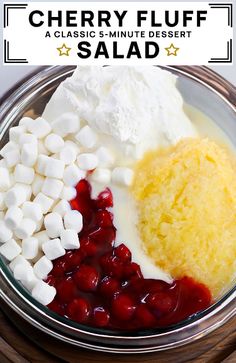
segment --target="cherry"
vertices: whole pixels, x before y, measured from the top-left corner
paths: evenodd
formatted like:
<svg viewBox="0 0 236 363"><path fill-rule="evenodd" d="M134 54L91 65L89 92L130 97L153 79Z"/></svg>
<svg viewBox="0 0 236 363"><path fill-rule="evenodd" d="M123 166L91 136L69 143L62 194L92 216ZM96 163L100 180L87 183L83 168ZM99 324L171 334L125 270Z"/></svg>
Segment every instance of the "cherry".
<svg viewBox="0 0 236 363"><path fill-rule="evenodd" d="M92 217L93 213L93 202L91 198L91 187L87 180L84 179L80 180L76 187L77 194L76 198L69 202L72 208L77 210L80 211L83 216L84 221L88 222Z"/></svg>
<svg viewBox="0 0 236 363"><path fill-rule="evenodd" d="M106 210L98 210L95 216L96 220L96 224L100 226L101 227L113 227L113 214Z"/></svg>
<svg viewBox="0 0 236 363"><path fill-rule="evenodd" d="M110 315L109 312L102 307L96 307L93 312L93 321L95 326L100 327L104 327L108 325L110 319Z"/></svg>
<svg viewBox="0 0 236 363"><path fill-rule="evenodd" d="M124 267L124 274L125 278L129 278L138 279L144 278L143 277L140 267L137 263L132 262L130 263Z"/></svg>
<svg viewBox="0 0 236 363"><path fill-rule="evenodd" d="M84 251L87 256L92 256L96 255L98 250L98 246L96 245L97 244L91 241L87 241L89 242L84 246Z"/></svg>
<svg viewBox="0 0 236 363"><path fill-rule="evenodd" d="M78 250L69 251L64 255L65 265L65 270L66 272L70 272L77 268L78 268L84 257L84 253L80 250L82 249L78 249Z"/></svg>
<svg viewBox="0 0 236 363"><path fill-rule="evenodd" d="M60 304L59 302L54 299L48 306L48 308L55 312L56 313L63 316L64 314L65 316L65 312L64 305Z"/></svg>
<svg viewBox="0 0 236 363"><path fill-rule="evenodd" d="M76 208L73 208L72 204L72 209L76 209L77 210L81 213L83 217L83 221L87 223L92 219L93 213L92 204L89 200L81 198L76 200L79 202L75 203L74 202L72 203L76 204Z"/></svg>
<svg viewBox="0 0 236 363"><path fill-rule="evenodd" d="M99 194L96 200L96 207L99 209L103 209L111 207L113 207L113 197L110 189L108 188L105 189L105 190L100 193Z"/></svg>
<svg viewBox="0 0 236 363"><path fill-rule="evenodd" d="M100 285L100 289L99 290L102 296L103 295L108 297L112 297L120 291L121 287L120 282L116 279L112 277L107 277L107 276L101 281Z"/></svg>
<svg viewBox="0 0 236 363"><path fill-rule="evenodd" d="M131 259L131 253L129 249L122 243L123 244L121 244L117 247L115 248L114 252L117 257L122 261L126 262L129 261L130 263Z"/></svg>
<svg viewBox="0 0 236 363"><path fill-rule="evenodd" d="M80 180L76 186L77 196L82 196L86 198L90 199L91 191L91 186L87 180L85 179L81 179L83 180Z"/></svg>
<svg viewBox="0 0 236 363"><path fill-rule="evenodd" d="M77 293L77 290L76 285L72 278L73 277L66 277L66 278L62 280L58 283L56 287L58 299L61 301L59 302L67 303L69 302L76 297Z"/></svg>
<svg viewBox="0 0 236 363"><path fill-rule="evenodd" d="M113 300L112 303L112 313L114 316L114 317L123 321L126 321L131 319L135 311L136 307L133 300L129 295L123 293L119 293L121 294L116 295Z"/></svg>
<svg viewBox="0 0 236 363"><path fill-rule="evenodd" d="M98 253L98 249L99 249L97 244L90 240L89 237L85 237L80 239L80 245L84 252L85 256L94 256Z"/></svg>
<svg viewBox="0 0 236 363"><path fill-rule="evenodd" d="M99 227L89 233L89 238L97 243L102 244L110 244L114 241L115 237L115 229L112 227L110 227L104 228Z"/></svg>
<svg viewBox="0 0 236 363"><path fill-rule="evenodd" d="M92 291L96 289L99 281L99 274L97 270L93 267L88 265L81 265L79 269L74 275L73 277L79 289L83 291Z"/></svg>
<svg viewBox="0 0 236 363"><path fill-rule="evenodd" d="M67 309L67 313L68 317L80 323L83 323L87 321L91 312L91 310L90 305L86 299L82 298L77 298L68 304Z"/></svg>
<svg viewBox="0 0 236 363"><path fill-rule="evenodd" d="M99 262L99 263L104 271L105 273L106 268L109 263L110 258L114 255L113 254L112 250L110 251L109 251L105 253L100 257Z"/></svg>
<svg viewBox="0 0 236 363"><path fill-rule="evenodd" d="M141 303L137 308L135 312L135 317L140 323L141 327L150 327L155 325L156 320L154 316L150 311L146 305L146 304Z"/></svg>
<svg viewBox="0 0 236 363"><path fill-rule="evenodd" d="M110 255L112 256L108 257L104 263L103 267L105 272L110 276L116 277L122 279L124 267L122 261L120 261L116 256Z"/></svg>
<svg viewBox="0 0 236 363"><path fill-rule="evenodd" d="M163 281L159 280L150 279L146 281L146 287L147 287L146 291L149 293L154 293L164 291L168 291L170 285Z"/></svg>
<svg viewBox="0 0 236 363"><path fill-rule="evenodd" d="M57 260L59 261L55 261L54 264L53 268L51 272L51 276L52 275L55 277L63 277L65 273L66 267L66 262L62 260Z"/></svg>
<svg viewBox="0 0 236 363"><path fill-rule="evenodd" d="M147 304L153 309L153 311L159 312L164 314L168 313L174 309L174 302L170 295L166 294L168 293L161 292L157 292L157 293L150 294L146 299Z"/></svg>

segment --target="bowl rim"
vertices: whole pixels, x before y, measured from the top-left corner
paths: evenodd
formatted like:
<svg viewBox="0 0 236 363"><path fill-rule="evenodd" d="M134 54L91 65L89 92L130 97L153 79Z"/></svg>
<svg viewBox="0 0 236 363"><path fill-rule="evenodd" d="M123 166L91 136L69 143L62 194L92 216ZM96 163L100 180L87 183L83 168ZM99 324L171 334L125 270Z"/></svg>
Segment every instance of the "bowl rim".
<svg viewBox="0 0 236 363"><path fill-rule="evenodd" d="M231 289L217 302L206 309L179 323L164 329L153 329L146 331L125 333L93 328L74 323L65 318L63 318L52 312L48 315L49 310L34 300L29 293L25 294L25 290L14 278L10 273L4 272L4 267L2 264L1 269L2 280L4 277L5 289L0 290L0 296L16 311L33 324L55 336L56 332L51 330L50 326L45 326L48 324L54 324L59 322L62 328L71 328L66 333L78 332L83 335L93 337L93 344L96 338L104 338L112 340L120 340L120 345L132 340L138 342L151 339L152 341L158 337L168 336L173 333L181 333L187 327L192 328L196 323L200 324L236 300L236 285ZM212 91L227 103L234 112L236 112L234 97L236 88L216 73L204 66L197 67L179 66L166 66L161 68L163 68L179 74L198 82ZM0 101L2 104L2 109L0 112L0 120L6 116L12 107L12 104L9 105L9 98L15 100L16 104L40 77L41 82L46 81L49 70L52 74L56 72L57 77L52 77L51 81L55 81L63 75L72 72L75 66L50 66L48 67L40 67L33 71L4 94ZM177 343L169 343L158 348L150 347L150 341L146 342L145 347L129 348L120 348L111 347L109 342L109 348L99 347L80 341L78 345L85 345L91 349L115 351L122 353L127 353L153 351L174 347L185 344L189 341L197 338L215 329L236 313L236 307L209 327L204 326L204 331L199 331L186 338L186 337ZM9 297L7 293L7 285L11 286L15 292L27 305L30 301L30 308L41 314L43 318L49 318L50 323L44 324L26 313L19 305L17 306ZM76 344L76 342L68 336L67 338L72 344ZM2 135L5 131L3 126ZM60 335L58 332L58 337L60 340ZM45 87L44 83L41 88Z"/></svg>

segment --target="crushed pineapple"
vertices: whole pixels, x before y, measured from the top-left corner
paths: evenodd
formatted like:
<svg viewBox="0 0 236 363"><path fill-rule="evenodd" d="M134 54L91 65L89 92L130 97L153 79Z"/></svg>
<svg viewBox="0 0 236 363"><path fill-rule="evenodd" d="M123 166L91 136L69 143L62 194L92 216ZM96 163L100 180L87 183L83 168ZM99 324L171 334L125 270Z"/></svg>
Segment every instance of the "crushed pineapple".
<svg viewBox="0 0 236 363"><path fill-rule="evenodd" d="M174 146L164 149L147 153L136 167L132 191L137 203L139 218L138 228L146 251L154 260L156 264L175 278L190 276L209 287L214 297L218 296L230 283L235 275L236 267L236 164L234 159L227 150L206 139L185 139Z"/></svg>

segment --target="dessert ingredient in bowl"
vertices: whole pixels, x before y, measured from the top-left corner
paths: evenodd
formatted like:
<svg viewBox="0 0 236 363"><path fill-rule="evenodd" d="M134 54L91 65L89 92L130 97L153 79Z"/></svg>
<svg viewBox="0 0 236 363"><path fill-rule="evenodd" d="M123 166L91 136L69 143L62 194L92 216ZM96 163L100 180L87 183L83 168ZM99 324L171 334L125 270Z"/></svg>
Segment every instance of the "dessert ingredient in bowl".
<svg viewBox="0 0 236 363"><path fill-rule="evenodd" d="M91 129L100 133L102 137L107 136L106 143L110 143L122 153L134 157L141 157L145 150L163 145L174 144L182 138L189 136L196 136L196 131L183 110L183 100L176 86L176 77L172 74L157 67L111 67L78 67L71 77L62 82L52 97L43 114L46 119L53 121L62 113L62 103L67 111L77 113L81 120L86 120ZM82 130L79 132L78 139L80 139Z"/></svg>
<svg viewBox="0 0 236 363"><path fill-rule="evenodd" d="M53 311L77 322L96 327L104 327L110 329L130 330L168 326L186 318L208 307L211 302L211 294L208 288L188 277L168 283L158 280L158 272L154 278L144 278L142 271L143 267L133 261L133 254L125 244L125 240L118 246L114 247L114 240L118 232L113 223L113 214L111 209L114 205L113 194L109 188L102 190L94 200L91 194L92 190L89 182L84 179L79 182L76 187L76 197L70 202L73 212L81 213L84 221L83 227L79 234L80 247L70 251L58 258L53 260L53 268L45 281L57 290L53 301L47 306ZM145 264L149 262L141 261Z"/></svg>
<svg viewBox="0 0 236 363"><path fill-rule="evenodd" d="M236 264L236 170L235 161L227 151L207 139L187 139L182 141L175 146L146 154L142 161L137 164L132 190L137 202L137 207L139 211L138 229L146 251L156 262L158 266L175 278L180 278L187 275L208 286L216 298L232 280L235 272Z"/></svg>

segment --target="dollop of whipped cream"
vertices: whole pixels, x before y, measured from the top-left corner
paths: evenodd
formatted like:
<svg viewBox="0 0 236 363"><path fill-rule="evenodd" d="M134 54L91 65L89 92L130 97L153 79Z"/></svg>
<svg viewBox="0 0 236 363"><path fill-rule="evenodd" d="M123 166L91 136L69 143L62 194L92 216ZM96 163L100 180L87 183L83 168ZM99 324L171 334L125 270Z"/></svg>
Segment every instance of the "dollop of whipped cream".
<svg viewBox="0 0 236 363"><path fill-rule="evenodd" d="M111 144L125 154L135 158L140 158L146 150L162 146L174 144L184 137L196 136L196 130L183 111L183 100L176 86L176 78L172 73L153 66L138 67L116 66L102 67L98 66L77 67L72 76L61 83L45 110L44 114L47 119L56 118L55 109L57 109L56 113L68 111L78 113L81 119L86 121L92 128L102 135L107 135Z"/></svg>

